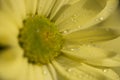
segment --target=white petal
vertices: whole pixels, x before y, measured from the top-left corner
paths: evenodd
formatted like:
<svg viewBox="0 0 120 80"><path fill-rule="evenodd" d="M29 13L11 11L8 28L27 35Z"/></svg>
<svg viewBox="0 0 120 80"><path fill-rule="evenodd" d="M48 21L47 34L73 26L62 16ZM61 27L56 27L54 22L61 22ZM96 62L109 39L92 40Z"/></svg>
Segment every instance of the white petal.
<svg viewBox="0 0 120 80"><path fill-rule="evenodd" d="M1 0L2 8L3 12L4 10L10 12L8 11L12 11L12 13L14 13L18 16L22 16L20 17L25 18L26 15L25 6L24 0L14 0L16 1L12 0L10 0L4 1L6 0Z"/></svg>
<svg viewBox="0 0 120 80"><path fill-rule="evenodd" d="M94 45L98 46L107 50L113 51L119 54L120 54L120 37L116 38L116 39L104 42L100 42L95 44Z"/></svg>
<svg viewBox="0 0 120 80"><path fill-rule="evenodd" d="M102 49L88 45L89 46L85 45L81 46L75 45L71 45L73 46L68 45L67 47L63 48L62 52L64 52L62 53L69 57L76 60L81 60L89 64L91 64L97 66L102 66L111 67L115 67L120 66L120 60L118 56L120 55L113 52L107 51L106 51Z"/></svg>
<svg viewBox="0 0 120 80"><path fill-rule="evenodd" d="M119 6L114 12L114 13L111 14L106 20L101 23L95 26L106 28L111 28L117 30L120 34L120 21L119 23L120 19L120 12L119 8L120 10Z"/></svg>
<svg viewBox="0 0 120 80"><path fill-rule="evenodd" d="M21 67L23 65L23 61L22 57L23 53L22 49L19 47L17 38L18 34L18 29L15 24L11 21L4 15L0 15L1 20L0 21L0 44L9 46L10 47L6 50L1 50L0 53L1 53L0 56L0 75L4 80L4 78L9 80L12 79L16 78L17 75L18 77L20 70L22 70Z"/></svg>
<svg viewBox="0 0 120 80"><path fill-rule="evenodd" d="M18 46L18 38L17 40L19 32L18 27L15 26L18 26L11 21L9 21L11 20L6 17L4 16L6 15L0 15L1 20L0 21L0 44L8 46L13 48L14 47Z"/></svg>
<svg viewBox="0 0 120 80"><path fill-rule="evenodd" d="M27 71L25 76L27 76L27 79L23 79L26 80L53 80L52 76L47 66L48 65L38 65L32 64L28 64L28 66Z"/></svg>
<svg viewBox="0 0 120 80"><path fill-rule="evenodd" d="M102 5L103 4L106 4L103 6L102 7L100 2L92 0L91 1L87 0L81 0L75 4L72 5L65 10L58 18L55 23L58 27L61 32L67 30L77 30L87 28L92 26L98 23L99 23L105 19L116 9L118 2L118 0L107 0L103 1Z"/></svg>
<svg viewBox="0 0 120 80"><path fill-rule="evenodd" d="M67 4L69 0L57 0L54 7L53 8L52 13L51 11L50 19L54 19L52 18L55 17L56 14L61 8L62 7Z"/></svg>
<svg viewBox="0 0 120 80"><path fill-rule="evenodd" d="M28 80L28 63L27 59L24 58L24 61L21 62L23 63L21 67L21 71L20 71L18 76L16 76L15 80Z"/></svg>
<svg viewBox="0 0 120 80"><path fill-rule="evenodd" d="M96 60L84 61L87 63L95 66L99 66L112 67L120 67L120 60L118 61L119 60L112 58L114 59L110 58L106 58L106 59L99 60L95 59Z"/></svg>
<svg viewBox="0 0 120 80"><path fill-rule="evenodd" d="M43 71L44 80L53 80L52 76L50 72L51 71L49 71L47 66L44 66L42 67Z"/></svg>
<svg viewBox="0 0 120 80"><path fill-rule="evenodd" d="M34 80L41 80L39 79L44 80L44 77L42 71L42 66L35 65L34 68L34 74L32 74L36 77L35 78Z"/></svg>
<svg viewBox="0 0 120 80"><path fill-rule="evenodd" d="M1 1L2 5L1 14L2 12L12 20L15 20L13 21L17 23L16 24L20 27L22 27L22 21L25 17L26 16L25 5L23 0L14 0L16 1L12 0L9 0L5 1L7 0L3 0Z"/></svg>
<svg viewBox="0 0 120 80"><path fill-rule="evenodd" d="M70 33L70 31L69 31L65 33L63 33L63 38L67 41L79 44L88 43L93 43L102 41L106 41L114 39L118 37L119 35L118 31L117 33L116 30L109 29L105 29L100 27L92 27L90 28L81 30Z"/></svg>
<svg viewBox="0 0 120 80"><path fill-rule="evenodd" d="M59 80L57 78L57 74L55 69L52 64L49 63L48 66L49 71L50 71L53 78L53 80Z"/></svg>
<svg viewBox="0 0 120 80"><path fill-rule="evenodd" d="M27 72L28 76L27 75L28 78L26 79L31 80L35 80L35 79L34 66L32 64L28 64L28 74Z"/></svg>
<svg viewBox="0 0 120 80"><path fill-rule="evenodd" d="M17 25L11 20L9 19L11 18L6 17L4 14L0 13L0 35L3 36L6 34L6 35L11 36L9 35L16 37L18 36L18 32L19 32Z"/></svg>
<svg viewBox="0 0 120 80"><path fill-rule="evenodd" d="M95 47L90 45L80 45L82 46L76 45L67 45L69 46L65 46L62 50L63 54L65 54L65 55L77 58L82 59L89 60L102 59L109 57L115 56L117 54L110 52L106 51L100 48Z"/></svg>
<svg viewBox="0 0 120 80"><path fill-rule="evenodd" d="M24 58L23 60L22 55L19 54L21 54L21 50L19 50L15 49L19 52L13 52L13 53L9 51L9 55L8 53L2 53L5 55L4 58L1 55L0 58L1 56L2 58L1 58L0 59L0 77L4 79L2 80L6 79L4 80L12 80L13 79L14 80L17 76L18 78L23 68L24 62Z"/></svg>
<svg viewBox="0 0 120 80"><path fill-rule="evenodd" d="M42 66L38 66L38 65L31 64L27 62L27 66L25 70L23 71L24 73L20 75L18 79L21 80L41 80L39 79L44 80L44 78L42 70ZM24 67L25 67L25 66L24 65Z"/></svg>
<svg viewBox="0 0 120 80"><path fill-rule="evenodd" d="M46 16L46 17L50 14L51 10L53 7L56 0L48 0L50 1L46 0L38 0L38 4L37 9L38 15L42 16Z"/></svg>
<svg viewBox="0 0 120 80"><path fill-rule="evenodd" d="M117 9L113 14L114 15L112 15L106 20L101 24L99 25L101 25L105 28L111 28L115 30L116 30L116 32L120 33L120 11L118 7L118 11ZM99 42L93 45L96 45L100 47L105 48L105 49L113 51L117 53L120 53L120 37L117 38L113 40L103 42ZM97 25L100 27L102 26Z"/></svg>
<svg viewBox="0 0 120 80"><path fill-rule="evenodd" d="M57 57L56 61L53 61L53 64L56 69L61 77L63 77L63 80L89 80L87 79L92 80L119 80L119 78L117 74L113 71L111 69L99 68L90 66L83 63L79 63L72 60L68 58L62 56L58 58Z"/></svg>
<svg viewBox="0 0 120 80"><path fill-rule="evenodd" d="M25 3L26 11L28 15L32 15L36 14L37 6L38 0L33 0L35 1L31 0L25 0Z"/></svg>
<svg viewBox="0 0 120 80"><path fill-rule="evenodd" d="M74 4L79 1L81 0L69 0L68 4Z"/></svg>
<svg viewBox="0 0 120 80"><path fill-rule="evenodd" d="M120 67L116 67L112 69L117 73L117 75L118 73L120 77Z"/></svg>

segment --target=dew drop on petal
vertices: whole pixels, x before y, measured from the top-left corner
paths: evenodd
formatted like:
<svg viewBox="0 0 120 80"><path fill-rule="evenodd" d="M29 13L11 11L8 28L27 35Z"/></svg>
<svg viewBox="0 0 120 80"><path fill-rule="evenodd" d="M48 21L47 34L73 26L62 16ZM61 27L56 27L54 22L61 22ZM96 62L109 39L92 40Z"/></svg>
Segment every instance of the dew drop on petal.
<svg viewBox="0 0 120 80"><path fill-rule="evenodd" d="M69 31L66 30L64 31L63 32L63 33L67 33Z"/></svg>
<svg viewBox="0 0 120 80"><path fill-rule="evenodd" d="M67 69L68 72L71 72L73 70L71 69Z"/></svg>
<svg viewBox="0 0 120 80"><path fill-rule="evenodd" d="M105 18L101 17L99 18L97 18L96 21L98 22L103 20Z"/></svg>
<svg viewBox="0 0 120 80"><path fill-rule="evenodd" d="M104 18L102 17L98 18L102 21Z"/></svg>
<svg viewBox="0 0 120 80"><path fill-rule="evenodd" d="M81 28L81 26L78 26L78 28Z"/></svg>
<svg viewBox="0 0 120 80"><path fill-rule="evenodd" d="M103 72L107 72L109 70L105 69L104 68Z"/></svg>
<svg viewBox="0 0 120 80"><path fill-rule="evenodd" d="M47 74L47 72L45 71L43 71L43 74Z"/></svg>
<svg viewBox="0 0 120 80"><path fill-rule="evenodd" d="M59 33L66 34L70 31L69 30L65 30Z"/></svg>
<svg viewBox="0 0 120 80"><path fill-rule="evenodd" d="M72 22L76 23L77 21L75 17L73 17L71 18Z"/></svg>
<svg viewBox="0 0 120 80"><path fill-rule="evenodd" d="M69 50L74 51L74 49L72 48Z"/></svg>

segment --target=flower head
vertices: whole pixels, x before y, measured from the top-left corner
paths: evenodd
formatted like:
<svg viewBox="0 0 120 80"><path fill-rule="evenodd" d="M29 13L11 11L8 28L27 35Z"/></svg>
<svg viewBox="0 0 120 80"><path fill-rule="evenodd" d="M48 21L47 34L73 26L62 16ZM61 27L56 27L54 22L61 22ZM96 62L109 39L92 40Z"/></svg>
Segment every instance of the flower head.
<svg viewBox="0 0 120 80"><path fill-rule="evenodd" d="M110 20L109 19L110 16L114 16L114 11L116 11L118 4L118 0L101 0L103 1L95 0L33 0L35 1L29 0L0 0L0 54L0 79L7 80L89 80L120 80L119 76L111 68L120 66L119 54L109 50L104 50L101 48L97 47L101 42L105 42L109 40L113 40L119 36L118 32L116 30L110 29L109 24ZM114 23L113 18L111 23Z"/></svg>

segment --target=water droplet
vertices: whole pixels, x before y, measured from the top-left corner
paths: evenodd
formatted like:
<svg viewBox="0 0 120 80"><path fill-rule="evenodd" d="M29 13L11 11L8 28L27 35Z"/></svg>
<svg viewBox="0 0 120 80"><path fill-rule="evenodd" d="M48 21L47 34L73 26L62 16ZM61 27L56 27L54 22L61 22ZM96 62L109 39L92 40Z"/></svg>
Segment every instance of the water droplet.
<svg viewBox="0 0 120 80"><path fill-rule="evenodd" d="M81 26L78 26L78 28L81 28Z"/></svg>
<svg viewBox="0 0 120 80"><path fill-rule="evenodd" d="M47 72L45 71L43 71L43 74L47 74Z"/></svg>
<svg viewBox="0 0 120 80"><path fill-rule="evenodd" d="M71 18L72 21L74 21L74 18Z"/></svg>
<svg viewBox="0 0 120 80"><path fill-rule="evenodd" d="M69 30L65 30L59 33L66 34L70 31Z"/></svg>
<svg viewBox="0 0 120 80"><path fill-rule="evenodd" d="M77 21L76 17L72 16L74 17L71 18L72 22L76 23Z"/></svg>
<svg viewBox="0 0 120 80"><path fill-rule="evenodd" d="M75 48L70 48L71 51L79 51L81 49L78 47L73 47Z"/></svg>
<svg viewBox="0 0 120 80"><path fill-rule="evenodd" d="M63 33L67 33L69 31L66 30L64 31L63 32Z"/></svg>
<svg viewBox="0 0 120 80"><path fill-rule="evenodd" d="M70 72L73 70L71 69L66 70L69 72Z"/></svg>
<svg viewBox="0 0 120 80"><path fill-rule="evenodd" d="M96 21L101 21L105 18L101 17L99 18L97 18Z"/></svg>
<svg viewBox="0 0 120 80"><path fill-rule="evenodd" d="M102 20L105 18L101 17L98 19Z"/></svg>
<svg viewBox="0 0 120 80"><path fill-rule="evenodd" d="M107 72L109 70L105 69L104 68L103 72Z"/></svg>
<svg viewBox="0 0 120 80"><path fill-rule="evenodd" d="M72 48L69 50L74 51L74 49Z"/></svg>

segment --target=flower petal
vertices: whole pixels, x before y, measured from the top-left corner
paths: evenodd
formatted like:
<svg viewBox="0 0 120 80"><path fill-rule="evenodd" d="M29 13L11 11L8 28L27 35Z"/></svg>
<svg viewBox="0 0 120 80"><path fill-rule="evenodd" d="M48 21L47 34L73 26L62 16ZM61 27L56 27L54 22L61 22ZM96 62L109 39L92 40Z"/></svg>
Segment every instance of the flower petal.
<svg viewBox="0 0 120 80"><path fill-rule="evenodd" d="M18 36L18 32L19 32L16 24L11 20L9 19L11 18L5 17L7 16L2 13L0 13L0 35L3 36L7 35L11 36L9 35L16 37Z"/></svg>
<svg viewBox="0 0 120 80"><path fill-rule="evenodd" d="M44 76L42 72L42 67L40 66L36 66L32 64L28 64L28 66L27 70L28 70L26 74L27 78L27 80L37 80L41 79L44 80Z"/></svg>
<svg viewBox="0 0 120 80"><path fill-rule="evenodd" d="M71 59L78 60L78 61L81 60L86 63L91 64L97 66L102 66L111 67L115 67L120 66L120 60L118 56L120 55L118 54L113 53L115 52L106 51L102 49L88 45L79 46L75 45L70 46L69 44L66 48L65 46L64 49L62 49L63 54L71 58Z"/></svg>
<svg viewBox="0 0 120 80"><path fill-rule="evenodd" d="M53 80L59 80L57 78L57 74L55 69L51 63L49 63L48 66L48 68L53 78Z"/></svg>
<svg viewBox="0 0 120 80"><path fill-rule="evenodd" d="M0 77L4 80L15 80L15 78L19 76L24 67L21 67L24 65L24 61L21 55L23 52L21 52L21 50L15 48L15 50L8 51L8 54L7 52L2 55L6 55L4 56L0 56Z"/></svg>
<svg viewBox="0 0 120 80"><path fill-rule="evenodd" d="M49 69L47 65L39 65L31 64L27 62L27 68L24 64L23 67L26 67L23 72L23 73L18 76L16 80L54 80L52 75L50 71L49 72L50 67Z"/></svg>
<svg viewBox="0 0 120 80"><path fill-rule="evenodd" d="M42 16L40 15L45 16L47 17L50 13L50 12L54 5L56 1L57 0L48 0L50 1L46 0L38 0L38 4L37 11L38 15Z"/></svg>
<svg viewBox="0 0 120 80"><path fill-rule="evenodd" d="M110 67L120 67L120 59L119 61L117 60L118 58L117 59L111 58L107 58L105 59L100 60L96 60L84 61L87 63L95 66L99 66Z"/></svg>
<svg viewBox="0 0 120 80"><path fill-rule="evenodd" d="M62 50L63 54L67 56L73 57L74 58L75 57L76 58L88 60L102 59L109 58L107 57L112 57L116 55L115 53L106 51L100 48L95 47L90 45L80 45L82 46L76 45L67 45L69 46L65 46Z"/></svg>
<svg viewBox="0 0 120 80"><path fill-rule="evenodd" d="M12 20L20 27L22 27L22 20L25 19L26 16L25 5L23 0L14 0L16 1L12 0L1 0L1 5L2 3L0 12L4 14L10 18Z"/></svg>
<svg viewBox="0 0 120 80"><path fill-rule="evenodd" d="M116 30L116 32L120 33L120 9L119 11L120 8L118 8L111 16L102 23L99 25L103 25L101 26L97 25L100 27L108 28L112 28L112 29ZM102 42L95 43L94 45L96 45L100 47L105 48L105 49L113 51L117 53L120 53L120 37L117 38L113 40Z"/></svg>
<svg viewBox="0 0 120 80"><path fill-rule="evenodd" d="M70 59L66 57L60 56L62 57L57 58L56 60L52 62L55 68L59 75L59 76L63 77L62 80L89 80L87 79L92 80L118 80L120 79L116 73L110 69L103 68L103 69L95 67L90 66L83 63L79 63Z"/></svg>
<svg viewBox="0 0 120 80"><path fill-rule="evenodd" d="M119 36L119 34L115 31L110 29L106 29L98 27L94 27L90 28L82 30L77 31L70 34L67 34L63 36L67 42L68 41L75 43L75 42L78 43L82 44L85 43L97 42L109 40L113 39Z"/></svg>
<svg viewBox="0 0 120 80"><path fill-rule="evenodd" d="M27 59L23 58L24 60L21 62L23 63L21 67L21 69L18 76L16 76L15 80L29 80L27 79L28 77L28 64ZM39 76L40 76L40 75L39 74Z"/></svg>
<svg viewBox="0 0 120 80"><path fill-rule="evenodd" d="M34 66L32 64L28 64L28 71L27 75L28 73L27 79L30 80L35 80L35 79Z"/></svg>
<svg viewBox="0 0 120 80"><path fill-rule="evenodd" d="M44 68L41 70L43 70L44 80L53 80L52 76L49 70L48 71L48 67L46 65L42 67Z"/></svg>
<svg viewBox="0 0 120 80"><path fill-rule="evenodd" d="M13 14L13 12L18 16L22 16L20 17L25 18L26 14L25 7L24 0L14 0L16 1L12 0L1 0L2 8L0 9L7 12L11 11Z"/></svg>
<svg viewBox="0 0 120 80"><path fill-rule="evenodd" d="M120 21L119 23L120 19L120 7L119 7L114 11L115 12L111 14L106 20L101 23L95 26L97 26L107 28L111 28L119 31L120 33Z"/></svg>
<svg viewBox="0 0 120 80"><path fill-rule="evenodd" d="M26 13L30 15L34 15L36 13L37 5L38 0L33 0L35 1L31 0L25 0Z"/></svg>
<svg viewBox="0 0 120 80"><path fill-rule="evenodd" d="M67 1L69 0L57 0L55 3L55 4L51 13L50 18L51 20L61 8L62 7L69 2Z"/></svg>
<svg viewBox="0 0 120 80"><path fill-rule="evenodd" d="M38 79L44 80L44 74L43 76L42 66L34 65L32 65L34 69L33 68L34 72L33 70L32 76L33 74L35 78L32 80L40 80ZM29 74L28 78L31 76ZM29 80L30 79L28 79L28 80Z"/></svg>
<svg viewBox="0 0 120 80"><path fill-rule="evenodd" d="M0 49L0 52L1 54L5 52L3 51L14 49L13 48L17 46L18 48L18 38L17 40L19 32L19 31L17 27L15 26L18 26L11 21L10 22L10 18L9 20L5 15L1 15L0 13L0 20L1 18L0 23L0 45L1 47L5 46L8 48L4 49ZM9 50L8 52L5 53L8 53L9 55Z"/></svg>
<svg viewBox="0 0 120 80"><path fill-rule="evenodd" d="M74 4L80 1L81 0L69 0L68 3L69 4Z"/></svg>
<svg viewBox="0 0 120 80"><path fill-rule="evenodd" d="M59 16L56 21L55 23L58 27L61 33L62 32L66 30L77 30L87 28L92 26L98 23L99 23L105 19L116 9L118 2L118 0L106 0L102 1L102 4L101 2L97 0L98 1L93 0L89 1L90 0L80 0L80 1L70 6L60 15Z"/></svg>
<svg viewBox="0 0 120 80"><path fill-rule="evenodd" d="M100 42L95 44L94 45L98 46L107 50L113 51L119 54L120 54L120 37L116 38L116 39L104 42Z"/></svg>
<svg viewBox="0 0 120 80"><path fill-rule="evenodd" d="M18 31L19 33L17 26L16 28L16 24L14 24L12 20L10 21L11 20L4 15L0 13L0 47L2 44L2 48L4 46L8 48L4 49L5 48L1 49L0 50L0 77L6 80L6 79L8 80L12 79L11 80L13 79L14 80L14 77L15 79L17 75L18 76L20 71L22 70L21 67L22 66L24 62L21 58L23 54L23 50L19 47L18 42L18 38L17 40L18 35Z"/></svg>

